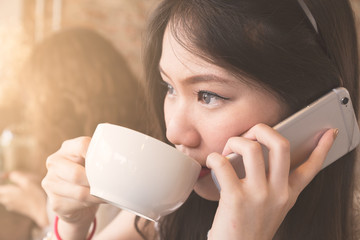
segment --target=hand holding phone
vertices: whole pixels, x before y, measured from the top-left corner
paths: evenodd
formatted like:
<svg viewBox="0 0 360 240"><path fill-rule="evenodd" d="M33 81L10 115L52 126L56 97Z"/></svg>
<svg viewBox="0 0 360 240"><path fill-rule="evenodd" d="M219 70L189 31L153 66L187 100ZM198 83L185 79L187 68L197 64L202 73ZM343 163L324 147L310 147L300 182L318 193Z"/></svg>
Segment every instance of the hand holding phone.
<svg viewBox="0 0 360 240"><path fill-rule="evenodd" d="M278 124L273 128L290 141L291 169L295 168L305 161L310 155L316 146L323 133L330 128L335 128L339 129L339 133L328 154L323 164L322 168L326 167L349 152L353 150L359 145L360 139L359 127L348 91L344 88L340 87L333 90L327 94L301 110L297 112ZM239 178L244 178L246 174L241 156L235 153L231 153L227 157L232 164ZM268 150L263 145L263 150L266 169L268 166ZM220 187L213 171L211 171L212 177L220 192Z"/></svg>

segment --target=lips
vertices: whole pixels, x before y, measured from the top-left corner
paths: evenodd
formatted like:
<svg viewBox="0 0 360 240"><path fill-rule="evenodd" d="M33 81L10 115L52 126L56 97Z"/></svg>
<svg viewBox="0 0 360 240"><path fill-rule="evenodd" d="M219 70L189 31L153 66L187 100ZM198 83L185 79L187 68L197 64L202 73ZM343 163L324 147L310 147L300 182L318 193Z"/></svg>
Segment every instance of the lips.
<svg viewBox="0 0 360 240"><path fill-rule="evenodd" d="M202 155L194 154L194 152L187 151L186 148L181 145L175 145L176 149L178 150L184 154L192 158L197 161L197 162L201 164L201 162L206 162L198 159L207 159L205 158L200 156ZM202 166L198 179L202 178L208 175L211 171L210 169L204 166Z"/></svg>
<svg viewBox="0 0 360 240"><path fill-rule="evenodd" d="M210 173L212 171L208 168L204 167L203 166L200 172L199 177L200 178L202 178Z"/></svg>

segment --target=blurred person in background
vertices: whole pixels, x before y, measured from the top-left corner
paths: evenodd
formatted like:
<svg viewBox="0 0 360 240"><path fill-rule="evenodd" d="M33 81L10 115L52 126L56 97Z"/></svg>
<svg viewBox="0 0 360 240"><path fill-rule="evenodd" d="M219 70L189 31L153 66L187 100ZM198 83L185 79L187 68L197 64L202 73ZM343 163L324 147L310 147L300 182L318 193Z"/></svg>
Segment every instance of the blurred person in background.
<svg viewBox="0 0 360 240"><path fill-rule="evenodd" d="M46 208L46 196L41 187L40 182L45 173L45 159L58 148L64 140L83 135L92 135L98 123L105 122L113 123L143 132L155 136L159 128L145 103L145 93L143 88L127 67L126 61L109 41L94 31L82 28L76 28L61 31L52 35L34 47L20 74L18 91L14 93L15 99L23 104L23 120L21 124L10 125L6 132L12 134L12 139L4 149L5 170L9 171L2 178L10 184L0 185L0 203L4 205L7 210L22 214L33 220L36 227L32 234L34 239L39 239L44 236L44 232L49 225L49 212ZM98 230L118 213L119 209L106 205L102 205L103 210L99 212ZM23 147L29 151L20 151L18 145L27 145Z"/></svg>

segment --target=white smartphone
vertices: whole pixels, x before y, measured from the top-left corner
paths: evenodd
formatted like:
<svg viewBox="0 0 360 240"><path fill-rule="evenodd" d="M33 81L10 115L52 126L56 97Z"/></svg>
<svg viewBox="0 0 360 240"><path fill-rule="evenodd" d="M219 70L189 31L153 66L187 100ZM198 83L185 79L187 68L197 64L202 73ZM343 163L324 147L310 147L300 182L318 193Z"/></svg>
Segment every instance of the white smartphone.
<svg viewBox="0 0 360 240"><path fill-rule="evenodd" d="M360 139L359 127L348 91L344 88L340 87L335 89L306 107L287 118L273 128L290 141L291 163L291 169L295 168L306 160L316 146L320 138L325 131L330 128L335 128L339 129L339 133L328 154L323 164L322 168L324 168L354 149L359 145ZM234 153L226 156L232 164L240 179L246 176L241 156ZM268 167L267 150L264 146L263 149L266 169ZM220 187L213 171L212 172L212 178L220 191Z"/></svg>

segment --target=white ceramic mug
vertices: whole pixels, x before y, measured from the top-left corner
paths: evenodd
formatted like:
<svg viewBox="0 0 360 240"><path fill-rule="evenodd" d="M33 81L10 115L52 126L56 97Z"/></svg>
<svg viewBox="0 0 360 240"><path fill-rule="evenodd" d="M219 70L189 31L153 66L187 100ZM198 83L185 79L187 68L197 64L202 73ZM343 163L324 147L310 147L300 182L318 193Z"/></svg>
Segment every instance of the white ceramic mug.
<svg viewBox="0 0 360 240"><path fill-rule="evenodd" d="M193 159L187 156L173 147L149 136L130 129L115 125L102 123L98 125L93 136L88 149L85 162L86 172L90 186L90 193L93 195L103 199L107 202L121 208L133 212L138 215L151 220L156 221L161 217L174 211L182 205L188 197L192 190L198 178L201 168L200 164Z"/></svg>

